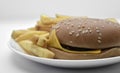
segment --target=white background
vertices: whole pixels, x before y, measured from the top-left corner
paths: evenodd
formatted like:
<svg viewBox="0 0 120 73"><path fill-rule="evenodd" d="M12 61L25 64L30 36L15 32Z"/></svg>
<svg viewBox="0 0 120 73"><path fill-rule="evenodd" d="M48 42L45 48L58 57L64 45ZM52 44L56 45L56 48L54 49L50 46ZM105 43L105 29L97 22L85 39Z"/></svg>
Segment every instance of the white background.
<svg viewBox="0 0 120 73"><path fill-rule="evenodd" d="M5 19L3 20L18 19L24 19L22 18L26 19L39 18L40 14L46 14L54 16L54 14L58 13L62 14L71 15L88 16L97 17L95 16L100 17L115 17L119 18L120 16L120 1L118 0L0 0L0 18L1 20Z"/></svg>
<svg viewBox="0 0 120 73"><path fill-rule="evenodd" d="M79 16L99 17L111 17L120 18L120 0L0 0L0 73L81 73L79 72L86 73L90 73L88 72L95 73L116 73L120 73L120 64L116 64L111 66L104 67L92 69L64 69L51 67L33 62L18 56L11 52L12 51L8 48L7 43L10 37L11 32L13 29L24 28L30 27L35 25L40 16L40 14L46 14L52 16L54 16L56 13L61 14Z"/></svg>

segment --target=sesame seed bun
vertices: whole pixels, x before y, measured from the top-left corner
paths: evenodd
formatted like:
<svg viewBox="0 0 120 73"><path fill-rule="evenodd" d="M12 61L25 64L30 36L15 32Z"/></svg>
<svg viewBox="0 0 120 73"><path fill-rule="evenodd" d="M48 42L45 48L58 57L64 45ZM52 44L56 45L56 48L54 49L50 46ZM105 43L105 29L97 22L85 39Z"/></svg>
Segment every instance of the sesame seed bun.
<svg viewBox="0 0 120 73"><path fill-rule="evenodd" d="M53 28L56 29L56 34L60 43L66 45L74 47L86 48L91 49L101 49L113 47L118 46L120 46L120 24L118 23L113 22L105 20L106 19L102 19L86 18L69 18L71 19L64 20L56 24Z"/></svg>

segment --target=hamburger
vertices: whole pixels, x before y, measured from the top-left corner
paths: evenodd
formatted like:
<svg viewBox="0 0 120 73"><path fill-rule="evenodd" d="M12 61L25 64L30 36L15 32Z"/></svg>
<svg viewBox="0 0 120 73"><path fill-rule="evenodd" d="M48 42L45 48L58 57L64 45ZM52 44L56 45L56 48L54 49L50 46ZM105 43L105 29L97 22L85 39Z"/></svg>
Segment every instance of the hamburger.
<svg viewBox="0 0 120 73"><path fill-rule="evenodd" d="M57 24L52 27L49 38L48 47L49 45L48 49L54 53L55 53L55 58L58 59L69 59L73 60L86 59L93 59L106 58L111 57L120 56L120 24L117 22L112 21L103 19L89 18L84 18L77 17L73 18L70 18L57 23Z"/></svg>

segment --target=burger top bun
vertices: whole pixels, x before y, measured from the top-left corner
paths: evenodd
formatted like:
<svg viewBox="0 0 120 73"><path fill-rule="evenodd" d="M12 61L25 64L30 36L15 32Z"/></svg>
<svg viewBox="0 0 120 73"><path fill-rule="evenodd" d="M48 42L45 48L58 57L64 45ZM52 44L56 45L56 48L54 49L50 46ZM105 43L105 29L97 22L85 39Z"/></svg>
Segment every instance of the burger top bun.
<svg viewBox="0 0 120 73"><path fill-rule="evenodd" d="M120 46L120 24L118 23L117 23L103 19L86 18L70 18L66 20L64 20L56 24L56 25L52 28L56 30L56 36L57 36L59 41L61 44L70 46L75 47L85 48L92 49L102 49L111 47Z"/></svg>

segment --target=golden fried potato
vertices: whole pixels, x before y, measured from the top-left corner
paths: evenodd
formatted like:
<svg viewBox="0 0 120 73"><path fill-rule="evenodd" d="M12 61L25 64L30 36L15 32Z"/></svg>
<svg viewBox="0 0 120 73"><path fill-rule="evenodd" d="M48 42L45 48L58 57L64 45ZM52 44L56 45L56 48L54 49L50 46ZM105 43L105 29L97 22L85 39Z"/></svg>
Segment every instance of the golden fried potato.
<svg viewBox="0 0 120 73"><path fill-rule="evenodd" d="M40 36L37 42L37 45L43 47L47 47L47 38L45 37Z"/></svg>
<svg viewBox="0 0 120 73"><path fill-rule="evenodd" d="M39 46L43 47L47 47L48 37L49 37L49 33L48 33L41 35L37 36L38 38L37 43L35 43Z"/></svg>
<svg viewBox="0 0 120 73"><path fill-rule="evenodd" d="M36 28L34 27L30 27L32 28L28 28L27 30L36 31Z"/></svg>
<svg viewBox="0 0 120 73"><path fill-rule="evenodd" d="M21 35L15 39L17 42L20 41L30 39L34 36L32 35L41 35L49 32L43 31L30 31L28 32L24 33L26 34Z"/></svg>
<svg viewBox="0 0 120 73"><path fill-rule="evenodd" d="M36 30L48 31L49 32L52 27L53 26L59 22L66 19L70 18L70 16L56 15L56 18L54 18L44 15L42 15L41 18L42 19L38 21L36 26Z"/></svg>
<svg viewBox="0 0 120 73"><path fill-rule="evenodd" d="M105 20L110 21L116 23L118 23L118 21L114 18L108 18Z"/></svg>
<svg viewBox="0 0 120 73"><path fill-rule="evenodd" d="M21 47L25 50L25 52L31 55L33 55L31 50L33 43L32 41L28 40L24 40L19 42L18 42Z"/></svg>
<svg viewBox="0 0 120 73"><path fill-rule="evenodd" d="M30 39L33 43L37 45L38 39L39 39L39 35L33 35Z"/></svg>
<svg viewBox="0 0 120 73"><path fill-rule="evenodd" d="M12 38L15 39L21 35L27 32L29 30L13 30L12 34Z"/></svg>
<svg viewBox="0 0 120 73"><path fill-rule="evenodd" d="M45 15L42 15L41 18L41 22L38 22L38 24L44 24L45 26L45 24L49 25L53 24L52 25L57 23L63 20L70 18L72 16L68 16L56 14L56 18L49 17Z"/></svg>
<svg viewBox="0 0 120 73"><path fill-rule="evenodd" d="M45 25L43 24L42 24L41 20L39 20L38 22L37 20L37 25Z"/></svg>
<svg viewBox="0 0 120 73"><path fill-rule="evenodd" d="M49 37L49 33L47 33L40 35L40 36L48 38Z"/></svg>
<svg viewBox="0 0 120 73"><path fill-rule="evenodd" d="M56 18L71 18L71 16L64 15L58 14L56 14Z"/></svg>
<svg viewBox="0 0 120 73"><path fill-rule="evenodd" d="M54 58L55 54L49 50L45 48L40 47L35 45L33 45L31 50L33 54L39 57L50 58Z"/></svg>
<svg viewBox="0 0 120 73"><path fill-rule="evenodd" d="M43 48L33 44L33 42L29 40L22 40L24 41L20 41L19 44L28 54L33 55L40 57L49 58L54 58L55 54L47 49L45 48Z"/></svg>
<svg viewBox="0 0 120 73"><path fill-rule="evenodd" d="M69 18L57 18L55 19L54 20L55 25L56 24L61 21L68 19Z"/></svg>
<svg viewBox="0 0 120 73"><path fill-rule="evenodd" d="M41 23L45 25L56 24L54 22L54 18L46 16L47 15L42 15L41 18Z"/></svg>
<svg viewBox="0 0 120 73"><path fill-rule="evenodd" d="M35 44L41 46L42 47L46 47L47 42L46 44L47 40L47 39L49 35L49 33L45 33L47 34L37 35L33 35L30 40ZM44 42L44 43L43 44L43 42ZM42 44L44 45L41 45Z"/></svg>
<svg viewBox="0 0 120 73"><path fill-rule="evenodd" d="M36 30L43 31L48 31L48 33L51 29L51 28L53 25L52 24L47 26L45 25L36 25Z"/></svg>

